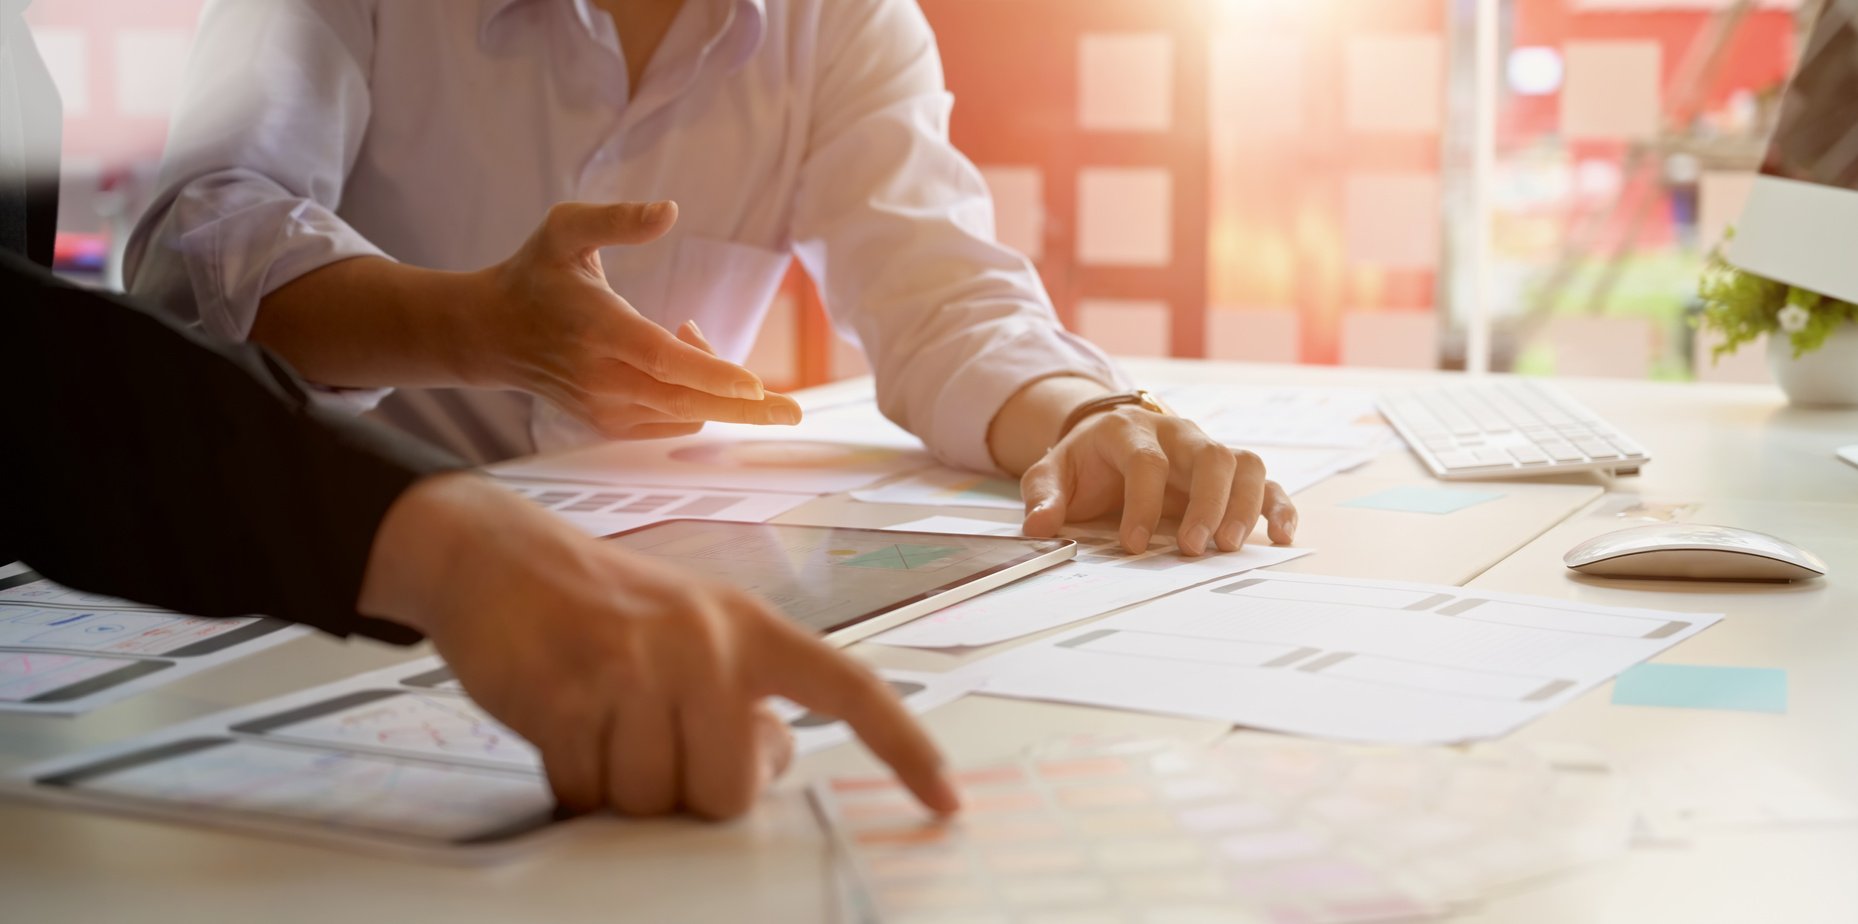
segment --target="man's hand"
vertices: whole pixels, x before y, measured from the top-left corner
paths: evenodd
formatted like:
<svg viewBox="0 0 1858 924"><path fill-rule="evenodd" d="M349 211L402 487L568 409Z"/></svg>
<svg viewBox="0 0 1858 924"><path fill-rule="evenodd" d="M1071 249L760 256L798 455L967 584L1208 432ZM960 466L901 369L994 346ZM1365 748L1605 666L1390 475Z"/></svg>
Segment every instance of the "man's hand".
<svg viewBox="0 0 1858 924"><path fill-rule="evenodd" d="M746 369L716 357L691 323L674 335L643 316L609 287L598 255L601 247L647 244L663 235L676 222L677 206L670 202L599 205L566 203L553 207L541 226L514 256L481 274L492 297L473 352L483 358L478 377L541 396L610 437L636 440L693 434L707 421L759 424L796 424L802 416L798 404L786 396L766 393L759 379Z"/></svg>
<svg viewBox="0 0 1858 924"><path fill-rule="evenodd" d="M1266 479L1264 465L1255 453L1229 448L1212 440L1192 421L1127 406L1085 418L1022 477L1022 493L1028 507L1023 529L1030 536L1053 536L1066 521L1092 519L1121 508L1121 542L1129 552L1145 551L1163 515L1179 515L1178 546L1188 555L1205 554L1211 541L1221 551L1237 551L1247 540L1261 515L1265 517L1269 538L1278 545L1293 542L1298 513L1279 484Z"/></svg>
<svg viewBox="0 0 1858 924"><path fill-rule="evenodd" d="M427 634L476 702L540 749L551 786L564 807L584 812L607 807L628 815L654 815L685 810L713 819L743 814L792 756L788 730L761 703L775 694L844 720L930 809L952 813L958 806L935 746L880 679L744 592L705 581L584 536L532 504L474 476L453 474L421 481L395 502L378 532L360 602L362 612L402 622Z"/></svg>
<svg viewBox="0 0 1858 924"><path fill-rule="evenodd" d="M1263 463L1254 452L1231 449L1211 439L1192 421L1128 406L1087 416L1059 441L1056 433L1073 408L1108 391L1101 384L1077 377L1061 376L1038 380L1011 397L989 427L989 445L997 462L1009 471L1022 472L1021 488L1027 511L1022 531L1031 536L1053 536L1066 522L1090 520L1121 509L1121 542L1131 553L1145 550L1163 516L1179 516L1178 545L1188 555L1201 555L1212 549L1236 552L1250 536L1260 515L1266 519L1268 536L1279 545L1293 542L1297 524L1297 510L1279 485L1266 479Z"/></svg>

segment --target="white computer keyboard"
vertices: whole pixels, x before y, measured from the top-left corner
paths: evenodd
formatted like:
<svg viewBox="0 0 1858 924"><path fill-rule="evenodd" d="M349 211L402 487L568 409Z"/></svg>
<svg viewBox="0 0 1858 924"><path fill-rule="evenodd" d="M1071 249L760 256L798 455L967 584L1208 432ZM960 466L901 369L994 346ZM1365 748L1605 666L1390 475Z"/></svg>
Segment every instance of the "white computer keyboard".
<svg viewBox="0 0 1858 924"><path fill-rule="evenodd" d="M1378 403L1384 415L1437 477L1449 480L1499 478L1591 470L1634 471L1650 459L1646 451L1596 414L1549 384L1530 380L1468 381L1383 394Z"/></svg>

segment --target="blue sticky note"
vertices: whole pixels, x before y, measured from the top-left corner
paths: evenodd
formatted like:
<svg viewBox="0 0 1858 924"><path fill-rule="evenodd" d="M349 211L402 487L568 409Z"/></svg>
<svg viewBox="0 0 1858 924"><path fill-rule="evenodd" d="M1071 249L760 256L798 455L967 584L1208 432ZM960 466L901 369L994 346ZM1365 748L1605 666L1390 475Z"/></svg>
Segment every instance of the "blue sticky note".
<svg viewBox="0 0 1858 924"><path fill-rule="evenodd" d="M1420 485L1413 485L1385 490L1346 502L1340 506L1348 507L1431 514L1448 514L1504 497L1501 493L1475 491Z"/></svg>
<svg viewBox="0 0 1858 924"><path fill-rule="evenodd" d="M1787 710L1787 675L1782 669L1650 663L1637 665L1620 674L1615 682L1612 702L1616 704L1781 713Z"/></svg>

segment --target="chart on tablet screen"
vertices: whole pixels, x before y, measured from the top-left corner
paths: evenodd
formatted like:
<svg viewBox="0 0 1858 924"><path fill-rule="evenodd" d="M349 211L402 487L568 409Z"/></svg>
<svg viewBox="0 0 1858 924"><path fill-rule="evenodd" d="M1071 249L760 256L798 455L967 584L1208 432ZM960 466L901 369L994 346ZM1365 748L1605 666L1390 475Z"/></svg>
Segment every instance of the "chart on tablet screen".
<svg viewBox="0 0 1858 924"><path fill-rule="evenodd" d="M856 549L837 548L828 550L832 563L841 566L898 570L919 570L946 563L950 557L964 550L960 548L922 545L896 544L861 552Z"/></svg>

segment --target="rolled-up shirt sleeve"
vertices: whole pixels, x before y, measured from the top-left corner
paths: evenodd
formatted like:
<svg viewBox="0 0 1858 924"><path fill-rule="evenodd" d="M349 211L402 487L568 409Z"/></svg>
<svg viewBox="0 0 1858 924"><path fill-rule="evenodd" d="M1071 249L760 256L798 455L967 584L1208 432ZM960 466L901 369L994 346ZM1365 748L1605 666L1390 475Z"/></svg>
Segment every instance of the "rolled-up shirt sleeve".
<svg viewBox="0 0 1858 924"><path fill-rule="evenodd" d="M997 468L986 441L990 422L1010 397L1029 383L1056 375L1078 375L1121 388L1125 379L1101 351L1062 328L1031 262L995 239L991 197L979 172L948 140L948 120L953 101L945 86L933 35L916 4L907 0L846 0L823 6L806 158L795 208L795 250L816 282L836 323L861 341L876 373L879 406L888 417L924 440L936 457L955 466L985 471Z"/></svg>
<svg viewBox="0 0 1858 924"><path fill-rule="evenodd" d="M157 196L131 235L125 265L129 290L178 320L225 340L243 340L249 335L263 298L290 281L330 263L361 256L388 256L336 215L345 178L355 162L371 113L365 66L374 42L369 11L360 0L212 0L203 13L164 155ZM366 408L386 392L324 389L322 399Z"/></svg>

